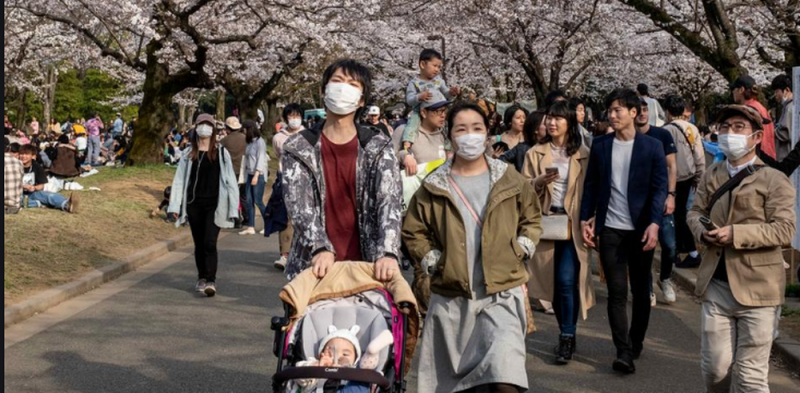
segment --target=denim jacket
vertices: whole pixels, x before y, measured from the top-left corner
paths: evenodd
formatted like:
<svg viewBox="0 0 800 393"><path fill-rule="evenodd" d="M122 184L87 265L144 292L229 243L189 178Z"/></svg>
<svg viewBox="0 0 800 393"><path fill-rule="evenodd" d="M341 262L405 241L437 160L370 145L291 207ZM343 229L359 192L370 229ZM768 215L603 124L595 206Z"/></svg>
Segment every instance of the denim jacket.
<svg viewBox="0 0 800 393"><path fill-rule="evenodd" d="M217 226L224 229L234 228L234 220L239 217L239 191L237 179L234 172L231 156L223 146L219 145L218 150L220 170L220 178L219 197L214 221ZM191 148L187 148L183 153L173 181L168 214L179 214L179 218L176 223L176 227L179 227L187 222L187 190L192 169Z"/></svg>

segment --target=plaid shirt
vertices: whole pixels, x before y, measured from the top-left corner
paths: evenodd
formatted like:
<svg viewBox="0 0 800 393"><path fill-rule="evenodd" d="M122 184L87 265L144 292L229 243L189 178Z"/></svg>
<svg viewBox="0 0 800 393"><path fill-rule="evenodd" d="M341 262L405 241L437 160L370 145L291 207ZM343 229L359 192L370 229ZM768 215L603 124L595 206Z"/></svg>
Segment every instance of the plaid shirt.
<svg viewBox="0 0 800 393"><path fill-rule="evenodd" d="M17 159L5 153L4 170L4 206L19 208L23 190L22 189L22 181L24 173L24 169L22 163Z"/></svg>

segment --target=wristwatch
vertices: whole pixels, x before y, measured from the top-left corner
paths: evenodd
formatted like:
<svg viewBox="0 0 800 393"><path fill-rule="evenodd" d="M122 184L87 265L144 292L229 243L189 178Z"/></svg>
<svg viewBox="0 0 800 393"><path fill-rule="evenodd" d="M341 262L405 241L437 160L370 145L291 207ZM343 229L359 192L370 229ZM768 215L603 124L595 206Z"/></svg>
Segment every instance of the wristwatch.
<svg viewBox="0 0 800 393"><path fill-rule="evenodd" d="M677 197L677 195L676 191L669 191L668 194L670 196Z"/></svg>

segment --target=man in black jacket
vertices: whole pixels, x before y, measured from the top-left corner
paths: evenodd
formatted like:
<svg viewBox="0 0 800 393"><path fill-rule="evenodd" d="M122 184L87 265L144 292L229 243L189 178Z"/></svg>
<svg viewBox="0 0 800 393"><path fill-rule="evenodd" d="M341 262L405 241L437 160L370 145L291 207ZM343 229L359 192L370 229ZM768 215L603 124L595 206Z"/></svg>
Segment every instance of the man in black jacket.
<svg viewBox="0 0 800 393"><path fill-rule="evenodd" d="M798 142L786 158L781 161L778 161L769 156L759 149L758 150L758 157L766 164L770 167L778 170L784 173L788 177L790 177L800 165L800 142Z"/></svg>

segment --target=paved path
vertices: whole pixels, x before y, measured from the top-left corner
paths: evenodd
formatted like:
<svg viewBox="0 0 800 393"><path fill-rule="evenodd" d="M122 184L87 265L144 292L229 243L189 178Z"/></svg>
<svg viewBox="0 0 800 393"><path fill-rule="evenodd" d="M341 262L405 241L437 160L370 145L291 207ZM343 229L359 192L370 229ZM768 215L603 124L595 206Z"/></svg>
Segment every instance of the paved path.
<svg viewBox="0 0 800 393"><path fill-rule="evenodd" d="M70 392L156 392L173 393L270 392L270 379L277 362L271 354L272 332L267 328L271 316L283 313L277 294L286 279L270 265L277 256L277 240L257 237L242 238L232 234L220 242L222 261L219 274L219 295L212 299L198 297L192 290L195 274L193 258L187 249L172 253L140 270L5 331L4 391L17 393ZM613 374L610 367L614 351L605 314L605 291L599 291L599 305L592 310L589 321L579 323L578 353L576 361L568 367L554 367L552 351L557 335L557 327L554 317L536 313L538 331L527 340L529 357L527 365L532 392L587 392L638 393L703 392L699 368L699 306L683 293L677 306L656 308L653 313L645 353L637 364L638 374L624 377ZM772 392L785 393L800 391L800 381L788 377L786 370L772 367ZM409 378L414 393L416 389L413 373Z"/></svg>

